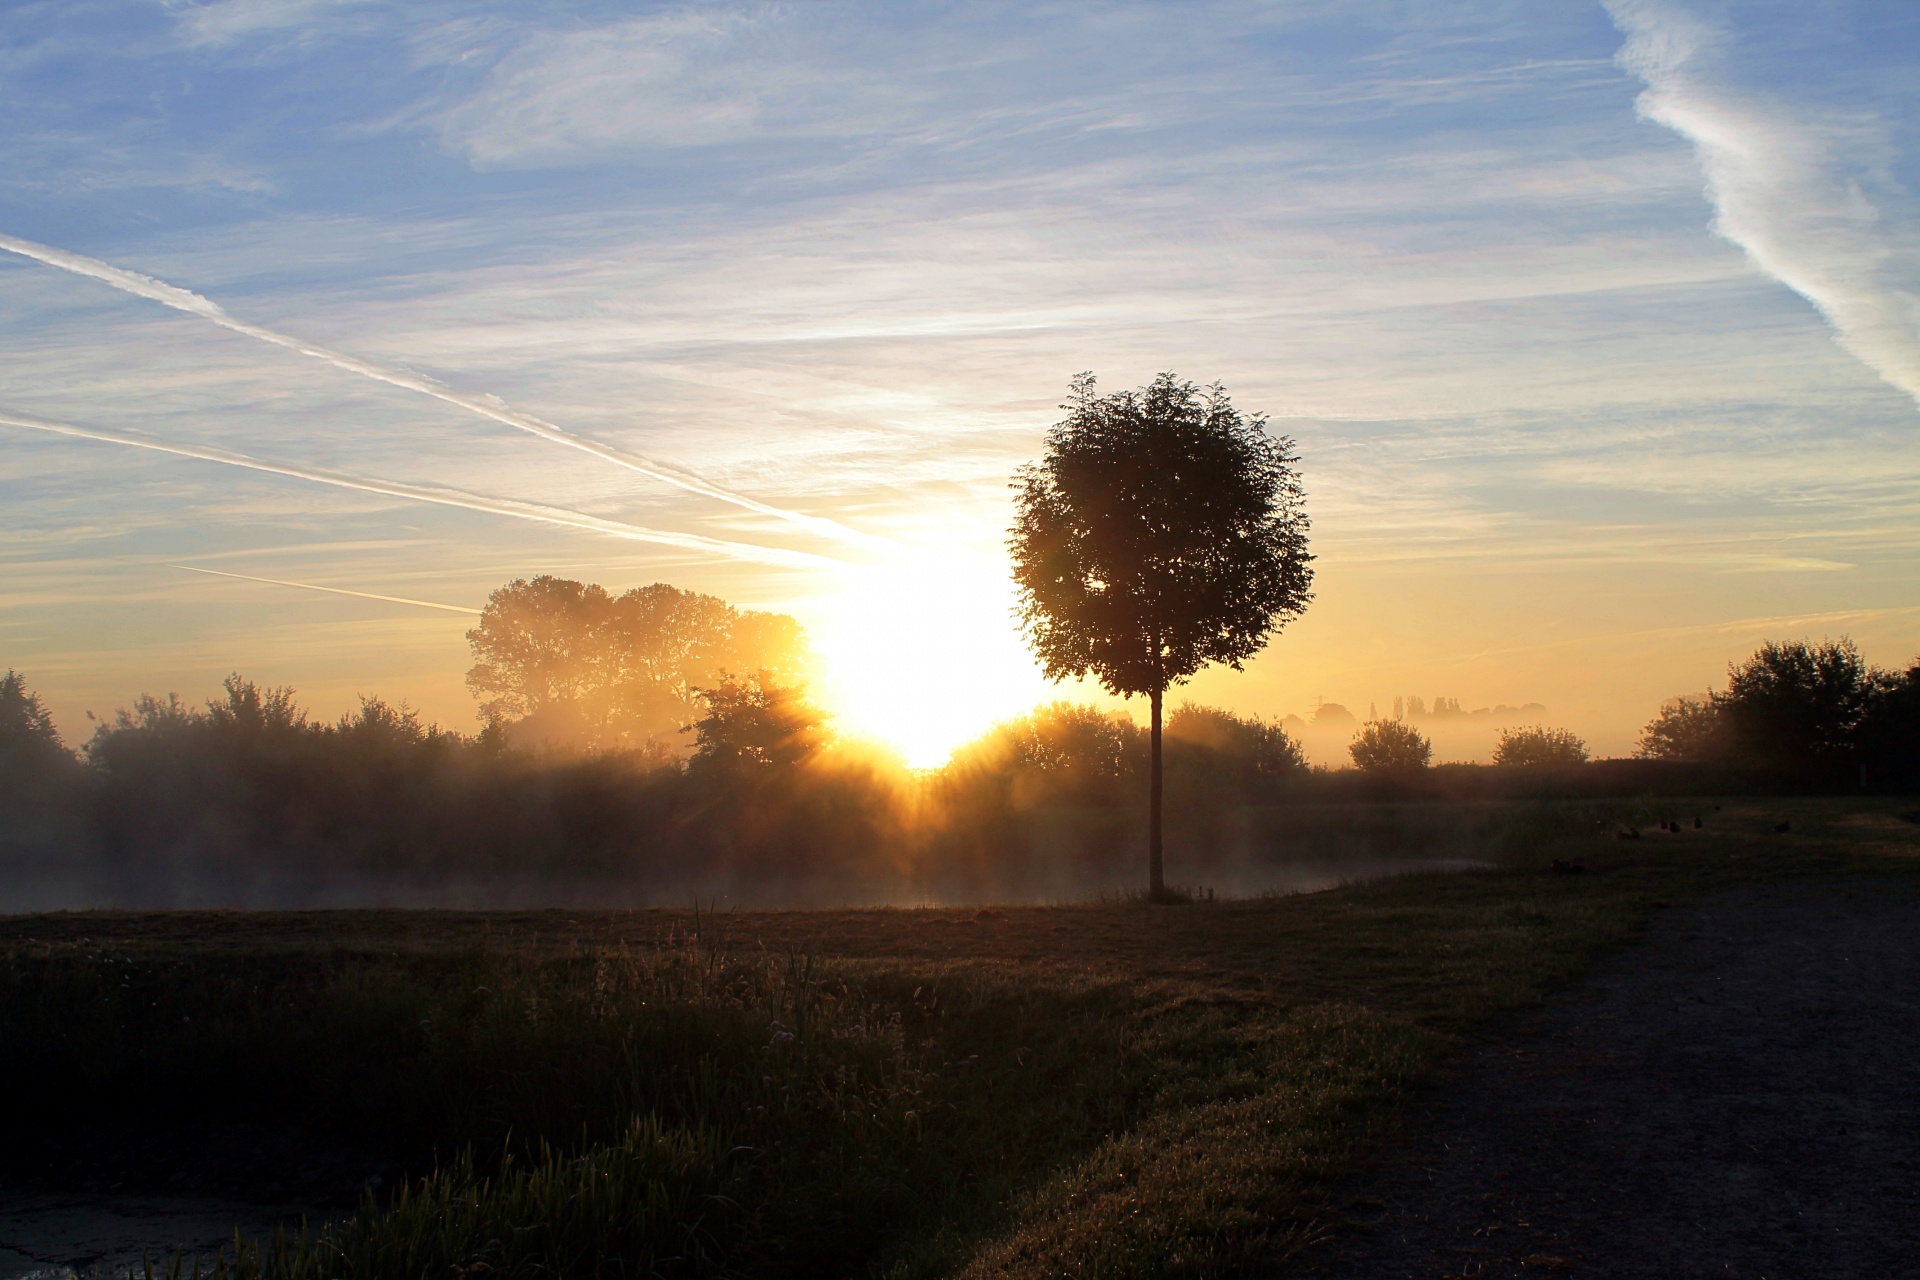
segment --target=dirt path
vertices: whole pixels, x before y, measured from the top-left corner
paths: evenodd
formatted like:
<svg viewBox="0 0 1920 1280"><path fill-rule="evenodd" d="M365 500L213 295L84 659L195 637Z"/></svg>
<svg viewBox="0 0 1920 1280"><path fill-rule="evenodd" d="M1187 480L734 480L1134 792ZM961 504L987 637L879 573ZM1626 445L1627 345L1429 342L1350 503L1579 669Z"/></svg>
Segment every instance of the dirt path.
<svg viewBox="0 0 1920 1280"><path fill-rule="evenodd" d="M1538 1276L1806 1278L1920 1276L1920 899L1881 887L1843 885L1748 890L1661 915L1647 938L1567 1000L1540 1015L1520 1038L1478 1051L1438 1099L1411 1148L1397 1153L1401 1172L1374 1179L1356 1225L1324 1245L1315 1273L1321 1280Z"/></svg>

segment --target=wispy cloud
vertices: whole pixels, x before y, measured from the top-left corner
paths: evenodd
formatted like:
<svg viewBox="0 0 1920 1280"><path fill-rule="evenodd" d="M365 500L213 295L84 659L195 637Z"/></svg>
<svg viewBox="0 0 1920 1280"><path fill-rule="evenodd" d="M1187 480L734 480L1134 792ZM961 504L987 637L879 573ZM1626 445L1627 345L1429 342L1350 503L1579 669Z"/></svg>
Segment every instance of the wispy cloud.
<svg viewBox="0 0 1920 1280"><path fill-rule="evenodd" d="M639 526L548 505L482 495L454 489L411 485L307 467L272 463L227 450L170 443L128 433L77 425L0 411L0 425L132 447L392 497L489 513L592 532L632 541L647 542L764 564L813 568L839 563L816 555Z"/></svg>
<svg viewBox="0 0 1920 1280"><path fill-rule="evenodd" d="M216 570L184 564L171 564L166 567L182 571L237 580L292 588L476 616L482 612L475 608L309 583Z"/></svg>
<svg viewBox="0 0 1920 1280"><path fill-rule="evenodd" d="M480 90L441 112L434 121L448 145L484 167L547 162L638 146L690 146L737 141L770 130L792 130L796 121L771 119L769 109L799 92L803 63L771 57L769 27L783 25L776 11L686 10L648 15L580 30L539 32L524 39L494 66ZM801 79L826 80L817 72Z"/></svg>
<svg viewBox="0 0 1920 1280"><path fill-rule="evenodd" d="M1884 123L1870 113L1821 111L1736 91L1715 75L1714 64L1725 33L1681 7L1656 0L1608 0L1609 12L1628 39L1618 58L1648 86L1637 102L1641 114L1692 141L1706 176L1717 232L1741 247L1758 267L1809 300L1831 324L1841 344L1888 381L1920 402L1920 258L1913 235L1892 225L1867 188L1884 184L1891 147Z"/></svg>
<svg viewBox="0 0 1920 1280"><path fill-rule="evenodd" d="M575 434L535 416L515 410L496 397L459 392L413 371L369 361L235 318L213 301L186 289L93 258L0 233L1 249L200 317L233 332L314 358L347 372L430 397L697 494L791 523L812 533L845 543L872 546L883 542L831 520L770 504L725 489L694 475Z"/></svg>
<svg viewBox="0 0 1920 1280"><path fill-rule="evenodd" d="M217 0L211 3L170 3L177 13L179 28L188 45L223 46L252 35L304 29L317 34L338 23L342 12L369 6L374 0Z"/></svg>

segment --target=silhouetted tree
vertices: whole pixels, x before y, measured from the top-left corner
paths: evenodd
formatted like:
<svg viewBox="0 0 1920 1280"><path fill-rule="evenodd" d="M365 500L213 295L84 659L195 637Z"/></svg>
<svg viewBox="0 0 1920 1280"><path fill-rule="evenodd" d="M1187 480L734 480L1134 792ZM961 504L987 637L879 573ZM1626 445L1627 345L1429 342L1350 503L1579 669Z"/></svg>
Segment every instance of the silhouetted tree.
<svg viewBox="0 0 1920 1280"><path fill-rule="evenodd" d="M1913 789L1920 785L1920 661L1903 671L1877 671L1858 732L1863 762L1868 771L1862 783L1880 790Z"/></svg>
<svg viewBox="0 0 1920 1280"><path fill-rule="evenodd" d="M1094 707L1056 701L1001 726L1000 734L1012 748L1018 767L1058 776L1078 775L1090 780L1113 781L1139 776L1138 729L1129 719Z"/></svg>
<svg viewBox="0 0 1920 1280"><path fill-rule="evenodd" d="M30 828L37 833L45 817L67 799L69 785L79 780L80 761L65 747L46 707L18 673L10 669L0 679L0 846L28 838Z"/></svg>
<svg viewBox="0 0 1920 1280"><path fill-rule="evenodd" d="M1872 698L1875 676L1849 638L1836 641L1766 643L1744 662L1730 665L1727 691L1712 698L1727 728L1730 745L1737 763L1775 771L1834 780L1850 773L1857 758L1857 734Z"/></svg>
<svg viewBox="0 0 1920 1280"><path fill-rule="evenodd" d="M1710 698L1677 697L1663 704L1657 717L1647 724L1636 747L1636 755L1645 759L1703 762L1719 759L1724 729L1717 704Z"/></svg>
<svg viewBox="0 0 1920 1280"><path fill-rule="evenodd" d="M1290 440L1267 435L1263 417L1239 414L1220 385L1201 389L1166 372L1141 391L1098 396L1091 373L1074 379L1067 417L1050 430L1045 458L1019 471L1016 521L1009 536L1023 629L1050 678L1095 676L1108 691L1150 700L1149 879L1152 894L1164 895L1162 835L1162 717L1164 692L1212 661L1238 667L1310 601L1311 571L1303 493Z"/></svg>
<svg viewBox="0 0 1920 1280"><path fill-rule="evenodd" d="M798 687L777 683L767 672L743 677L725 676L717 686L696 691L706 708L706 714L692 726L698 737L692 764L697 770L738 774L792 767L815 755L826 744L825 715L806 699Z"/></svg>
<svg viewBox="0 0 1920 1280"><path fill-rule="evenodd" d="M1586 743L1571 730L1536 727L1500 730L1493 754L1493 762L1498 765L1521 767L1568 767L1586 762L1590 755Z"/></svg>
<svg viewBox="0 0 1920 1280"><path fill-rule="evenodd" d="M1914 672L1892 672L1869 667L1849 638L1833 641L1766 642L1745 661L1730 664L1726 691L1710 691L1705 699L1681 698L1670 701L1644 730L1637 753L1643 757L1734 765L1772 775L1777 783L1827 787L1852 783L1862 765L1888 785L1920 774L1920 691L1913 686Z"/></svg>
<svg viewBox="0 0 1920 1280"><path fill-rule="evenodd" d="M1410 725L1396 721L1373 721L1364 725L1349 746L1349 754L1358 768L1371 772L1392 772L1424 769L1430 762L1432 750L1431 741Z"/></svg>
<svg viewBox="0 0 1920 1280"><path fill-rule="evenodd" d="M48 711L38 696L27 688L24 677L10 668L0 680L0 779L25 783L75 763L74 758L64 745Z"/></svg>
<svg viewBox="0 0 1920 1280"><path fill-rule="evenodd" d="M669 742L701 709L697 691L730 670L766 671L778 682L797 683L807 676L810 661L799 625L787 616L737 610L717 598L656 583L614 596L599 586L543 575L512 582L493 592L468 638L477 662L466 676L495 742L510 724L517 739L593 749L638 749L650 742Z"/></svg>
<svg viewBox="0 0 1920 1280"><path fill-rule="evenodd" d="M1170 713L1164 730L1169 743L1177 743L1204 753L1208 767L1228 767L1237 771L1243 784L1277 780L1306 770L1309 766L1301 746L1277 724L1215 708L1186 703Z"/></svg>

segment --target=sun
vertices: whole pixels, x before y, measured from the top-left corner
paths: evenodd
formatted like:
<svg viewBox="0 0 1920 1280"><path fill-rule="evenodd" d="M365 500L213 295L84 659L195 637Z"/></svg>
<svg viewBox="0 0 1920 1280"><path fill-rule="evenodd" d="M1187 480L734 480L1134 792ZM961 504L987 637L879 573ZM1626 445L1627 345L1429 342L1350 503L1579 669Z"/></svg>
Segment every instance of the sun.
<svg viewBox="0 0 1920 1280"><path fill-rule="evenodd" d="M930 768L945 763L954 749L1000 720L1029 710L1055 692L1024 645L1013 615L1015 594L1005 553L919 548L900 551L879 564L848 567L836 591L808 610L812 643L824 660L823 698L842 734L879 740L898 749L911 767Z"/></svg>

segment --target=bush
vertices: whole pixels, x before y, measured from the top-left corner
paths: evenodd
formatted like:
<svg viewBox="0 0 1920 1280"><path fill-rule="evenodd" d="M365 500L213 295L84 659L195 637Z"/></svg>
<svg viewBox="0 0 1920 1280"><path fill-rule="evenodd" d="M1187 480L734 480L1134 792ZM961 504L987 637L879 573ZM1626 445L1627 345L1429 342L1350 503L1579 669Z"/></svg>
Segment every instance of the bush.
<svg viewBox="0 0 1920 1280"><path fill-rule="evenodd" d="M1424 769L1430 763L1432 751L1431 742L1415 728L1401 721L1375 720L1366 723L1352 741L1348 751L1357 767L1370 772L1382 772Z"/></svg>
<svg viewBox="0 0 1920 1280"><path fill-rule="evenodd" d="M1186 702L1169 714L1164 730L1170 755L1193 754L1207 770L1218 773L1223 768L1240 775L1241 781L1278 780L1310 768L1301 747L1276 723Z"/></svg>
<svg viewBox="0 0 1920 1280"><path fill-rule="evenodd" d="M1723 754L1720 748L1723 731L1718 705L1710 696L1706 699L1679 696L1663 704L1657 717L1646 726L1634 754L1643 759L1695 762L1716 761Z"/></svg>
<svg viewBox="0 0 1920 1280"><path fill-rule="evenodd" d="M1501 729L1493 755L1494 764L1505 766L1528 767L1566 767L1585 763L1590 757L1586 742L1570 731L1536 726L1516 729Z"/></svg>

